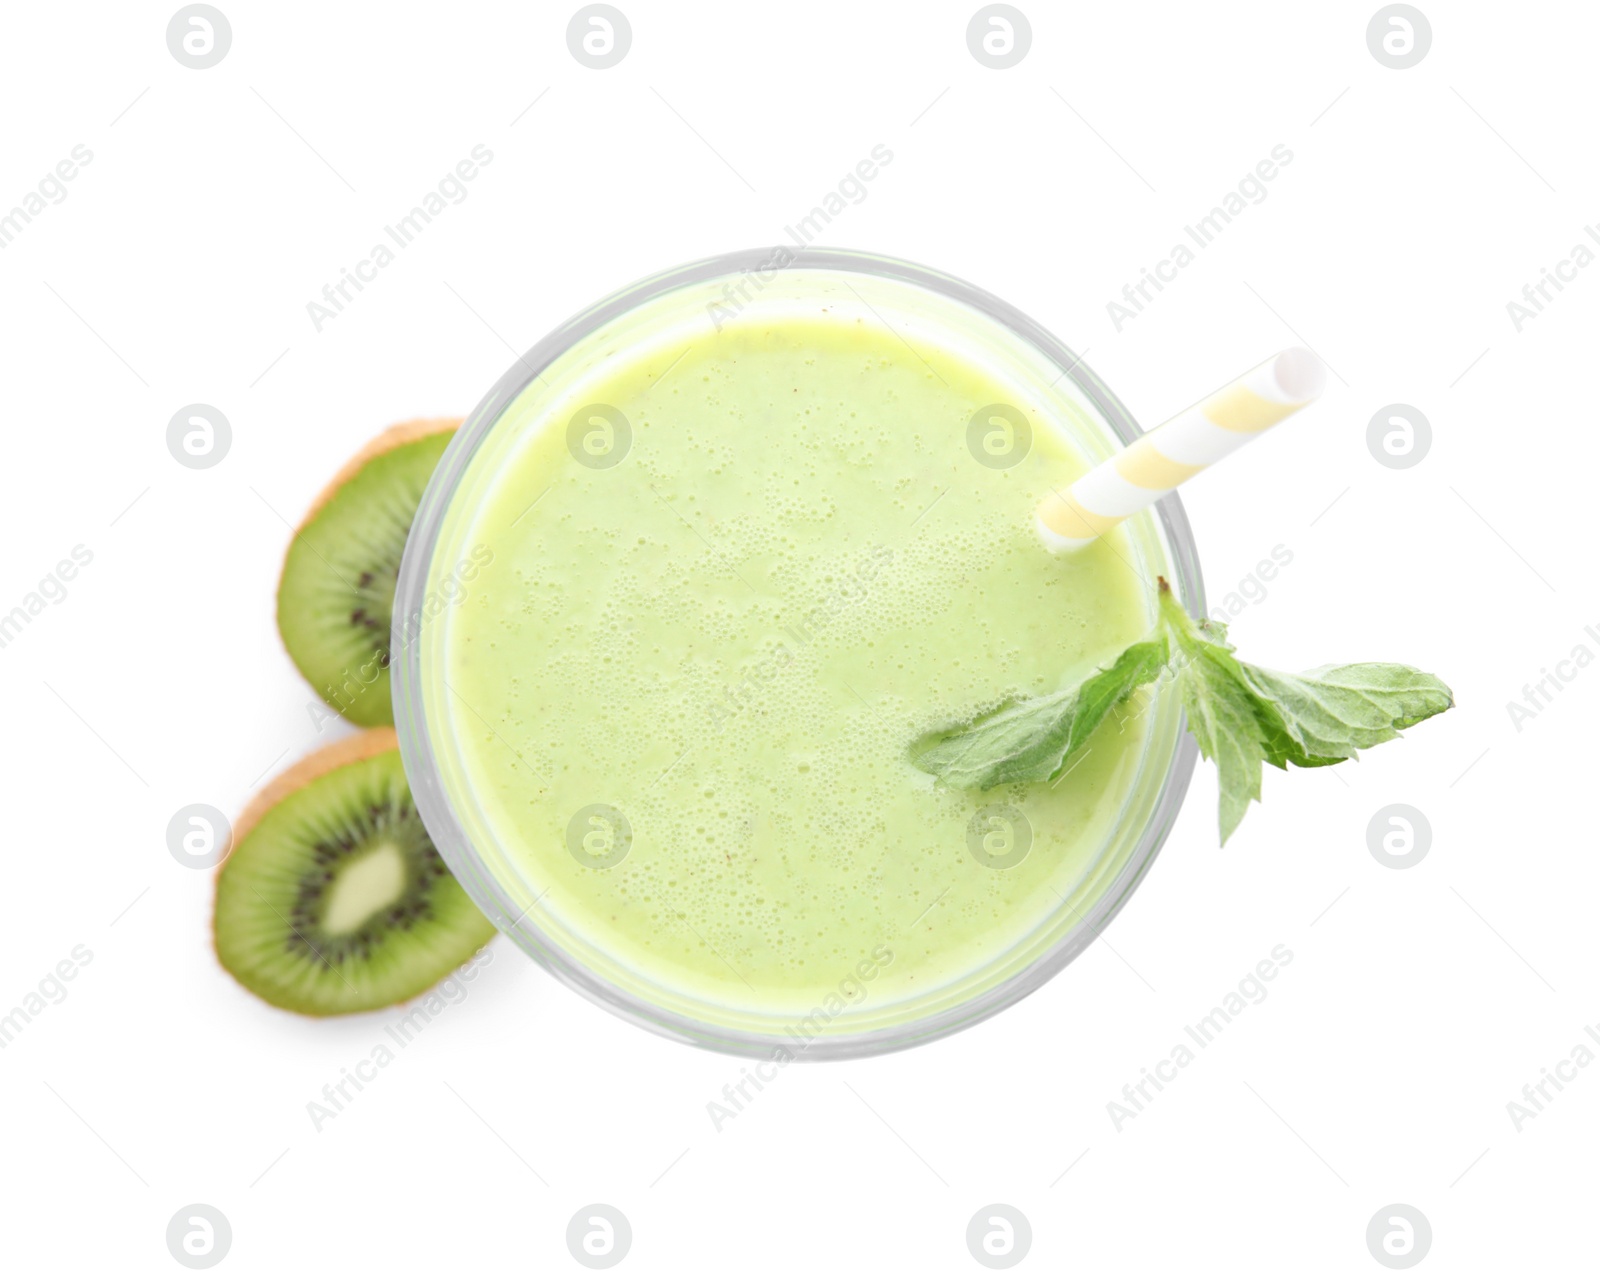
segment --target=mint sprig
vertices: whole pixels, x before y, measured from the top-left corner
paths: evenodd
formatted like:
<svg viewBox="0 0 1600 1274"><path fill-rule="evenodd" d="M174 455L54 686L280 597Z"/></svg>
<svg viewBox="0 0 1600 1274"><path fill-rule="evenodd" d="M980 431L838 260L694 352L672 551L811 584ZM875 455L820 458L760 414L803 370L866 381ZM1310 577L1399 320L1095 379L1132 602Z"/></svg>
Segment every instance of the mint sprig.
<svg viewBox="0 0 1600 1274"><path fill-rule="evenodd" d="M919 738L910 751L911 762L951 787L986 790L1005 783L1054 782L1067 771L1109 714L1143 685L1170 678L1176 681L1189 727L1203 755L1219 767L1219 833L1226 844L1253 800L1260 801L1261 765L1315 767L1340 763L1453 706L1451 691L1439 678L1405 665L1384 663L1330 665L1299 674L1278 673L1237 659L1221 622L1192 620L1162 578L1156 629L1144 640L1126 648L1112 664L1053 694L1012 701L965 724Z"/></svg>

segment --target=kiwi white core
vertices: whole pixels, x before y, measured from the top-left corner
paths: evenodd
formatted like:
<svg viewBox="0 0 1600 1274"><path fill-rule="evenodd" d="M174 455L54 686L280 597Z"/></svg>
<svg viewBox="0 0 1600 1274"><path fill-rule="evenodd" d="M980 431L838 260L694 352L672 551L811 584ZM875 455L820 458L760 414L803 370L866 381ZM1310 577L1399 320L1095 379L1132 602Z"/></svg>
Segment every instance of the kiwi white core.
<svg viewBox="0 0 1600 1274"><path fill-rule="evenodd" d="M405 859L401 849L385 840L343 868L332 883L323 922L324 929L331 935L340 935L356 931L374 915L399 900L405 891L407 879Z"/></svg>

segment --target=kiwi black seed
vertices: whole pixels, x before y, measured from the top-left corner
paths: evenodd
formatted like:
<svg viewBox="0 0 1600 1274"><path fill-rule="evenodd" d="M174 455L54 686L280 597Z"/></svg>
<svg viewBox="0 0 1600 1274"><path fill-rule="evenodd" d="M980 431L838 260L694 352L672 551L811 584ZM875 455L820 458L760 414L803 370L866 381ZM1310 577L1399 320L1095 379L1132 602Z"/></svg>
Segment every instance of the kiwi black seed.
<svg viewBox="0 0 1600 1274"><path fill-rule="evenodd" d="M425 488L460 420L418 420L392 427L355 456L322 492L295 534L287 553L278 592L278 625L290 657L328 706L359 725L393 724L390 688L390 636L397 577L407 536Z"/></svg>
<svg viewBox="0 0 1600 1274"><path fill-rule="evenodd" d="M233 849L218 871L214 923L215 946L222 965L245 987L273 1005L310 1015L326 1016L374 1009L417 996L471 957L496 932L446 868L413 804L393 730L380 727L332 744L291 768L260 794L237 822Z"/></svg>

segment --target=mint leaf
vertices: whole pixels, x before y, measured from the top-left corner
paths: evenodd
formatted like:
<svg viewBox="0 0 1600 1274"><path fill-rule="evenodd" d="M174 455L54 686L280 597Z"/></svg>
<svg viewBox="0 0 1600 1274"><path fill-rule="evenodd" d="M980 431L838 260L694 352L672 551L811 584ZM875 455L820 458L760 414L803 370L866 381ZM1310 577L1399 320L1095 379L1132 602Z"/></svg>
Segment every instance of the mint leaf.
<svg viewBox="0 0 1600 1274"><path fill-rule="evenodd" d="M1157 678L1167 662L1168 646L1164 634L1126 648L1110 667L1097 670L1084 681L1052 694L1013 702L955 731L926 736L911 748L912 763L951 786L986 790L1006 782L1053 781L1065 768L1067 760L1080 750L1108 713L1141 686Z"/></svg>
<svg viewBox="0 0 1600 1274"><path fill-rule="evenodd" d="M1323 763L1355 756L1356 752L1397 737L1400 730L1453 707L1451 692L1438 678L1401 664L1365 663L1324 667L1299 675L1280 673L1246 664L1242 666L1254 692L1272 702L1286 732L1301 755L1290 754L1285 758L1294 764Z"/></svg>
<svg viewBox="0 0 1600 1274"><path fill-rule="evenodd" d="M1219 821L1221 840L1224 844L1243 818L1251 800L1260 800L1261 762L1270 756L1258 701L1245 682L1240 664L1225 647L1205 642L1194 649L1176 672L1190 734L1194 736L1204 757L1217 763L1219 774Z"/></svg>

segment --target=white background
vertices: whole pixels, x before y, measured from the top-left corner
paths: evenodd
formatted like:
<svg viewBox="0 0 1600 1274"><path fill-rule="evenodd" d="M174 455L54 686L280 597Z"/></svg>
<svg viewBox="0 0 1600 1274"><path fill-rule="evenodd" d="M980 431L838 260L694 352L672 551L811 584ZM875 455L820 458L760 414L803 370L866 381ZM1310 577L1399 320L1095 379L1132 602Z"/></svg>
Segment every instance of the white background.
<svg viewBox="0 0 1600 1274"><path fill-rule="evenodd" d="M1368 52L1364 3L1056 5L1024 0L1034 45L1016 69L987 70L968 53L966 3L675 4L624 0L634 46L614 70L579 66L564 39L572 5L222 3L234 45L213 70L187 70L166 49L167 5L8 6L0 58L0 211L83 143L94 160L0 255L0 349L9 458L0 471L0 611L17 604L76 543L95 559L0 656L8 823L0 1014L82 943L94 960L0 1055L0 1209L11 1268L168 1270L167 1219L196 1200L222 1209L235 1233L225 1269L573 1268L563 1236L575 1209L602 1200L627 1213L636 1269L968 1268L967 1219L997 1200L1024 1210L1035 1236L1024 1268L1140 1270L1203 1262L1241 1271L1378 1269L1363 1238L1369 1217L1395 1201L1422 1209L1435 1233L1426 1269L1571 1268L1591 1263L1598 1066L1517 1131L1505 1106L1599 1022L1591 713L1600 670L1587 670L1519 733L1504 706L1600 622L1589 539L1596 459L1593 357L1600 269L1587 270L1518 334L1505 307L1597 217L1593 6L1425 3L1434 47L1415 69L1387 70ZM790 1069L718 1133L705 1110L741 1063L650 1037L564 990L502 940L475 987L320 1133L305 1105L381 1040L385 1016L312 1023L260 1005L221 973L208 949L209 875L176 864L164 841L173 811L197 800L236 812L260 780L322 742L273 625L273 588L291 523L346 456L393 420L466 412L519 352L575 310L641 275L716 251L774 241L880 142L894 161L819 240L927 262L997 292L1057 331L1151 425L1278 348L1304 340L1336 370L1325 400L1186 490L1214 604L1279 543L1295 560L1233 627L1246 658L1285 668L1364 658L1407 660L1444 675L1460 706L1351 766L1278 775L1227 850L1216 848L1214 776L1203 767L1167 849L1108 937L1022 1005L959 1037L879 1060ZM305 306L479 142L495 154L469 192L319 334ZM1105 1107L1280 942L1295 955L1270 992L1120 1133ZM1280 142L1294 162L1144 313L1117 333L1105 306ZM167 454L167 420L191 402L216 404L235 432L221 465L191 472ZM1367 852L1368 819L1392 801L1425 811L1434 847L1416 868L1392 871ZM1381 467L1365 445L1368 419L1398 401L1432 421L1432 451L1407 471Z"/></svg>

